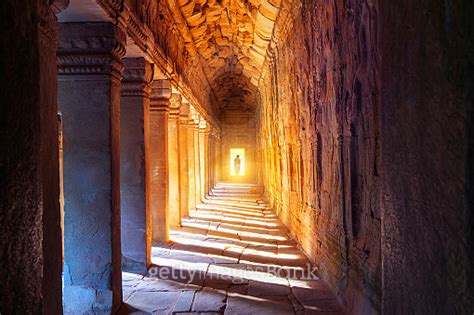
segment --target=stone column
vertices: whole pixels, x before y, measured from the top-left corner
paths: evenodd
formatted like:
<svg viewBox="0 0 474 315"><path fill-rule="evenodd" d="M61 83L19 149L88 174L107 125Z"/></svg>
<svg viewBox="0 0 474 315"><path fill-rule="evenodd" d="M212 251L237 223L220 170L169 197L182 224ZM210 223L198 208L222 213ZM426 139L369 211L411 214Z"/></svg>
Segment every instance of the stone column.
<svg viewBox="0 0 474 315"><path fill-rule="evenodd" d="M58 70L58 102L63 120L64 157L63 164L64 175L65 217L64 313L72 313L113 312L120 306L122 297L121 274L120 218L120 94L123 65L121 59L124 54L125 34L111 23L67 23L59 25Z"/></svg>
<svg viewBox="0 0 474 315"><path fill-rule="evenodd" d="M67 2L57 0L43 1L24 1L6 0L1 3L0 18L3 24L0 40L1 53L0 64L0 100L0 215L1 219L0 260L0 313L5 314L62 314L61 243L58 167L57 78L56 53L57 41L57 23L55 13L67 6Z"/></svg>
<svg viewBox="0 0 474 315"><path fill-rule="evenodd" d="M196 158L195 135L195 121L193 117L193 113L194 109L189 105L189 112L187 126L187 147L189 171L188 174L188 209L195 209L196 207L196 171Z"/></svg>
<svg viewBox="0 0 474 315"><path fill-rule="evenodd" d="M195 188L196 186L195 193L195 203L197 204L201 203L201 162L200 163L201 158L201 154L200 152L202 149L200 145L199 136L199 128L201 119L198 113L195 113L194 118L195 125L194 128L194 135L195 157Z"/></svg>
<svg viewBox="0 0 474 315"><path fill-rule="evenodd" d="M171 98L170 103L170 109L168 131L168 164L169 172L168 176L169 186L169 226L179 226L181 222L180 205L180 167L179 144L179 127L181 99L181 94L174 93Z"/></svg>
<svg viewBox="0 0 474 315"><path fill-rule="evenodd" d="M209 176L208 185L208 194L212 194L212 187L213 189L215 183L214 181L215 169L214 165L215 159L215 128L211 127L210 129L209 136L209 161L208 165L209 169L208 172Z"/></svg>
<svg viewBox="0 0 474 315"><path fill-rule="evenodd" d="M152 84L149 107L145 112L145 126L146 144L145 148L147 165L147 202L151 216L152 223L151 225L153 242L165 241L169 241L169 222L168 199L169 194L168 169L168 127L170 104L171 91L170 82L167 80L155 80Z"/></svg>
<svg viewBox="0 0 474 315"><path fill-rule="evenodd" d="M208 165L207 167L208 161L208 127L207 122L203 119L201 119L199 127L199 137L200 159L200 188L201 186L200 193L200 198L204 203L207 192L208 182Z"/></svg>
<svg viewBox="0 0 474 315"><path fill-rule="evenodd" d="M67 7L68 2L61 0L47 1L42 5L38 5L37 10L38 19L36 20L38 27L38 62L40 99L39 97L40 119L40 147L41 172L42 214L43 226L42 237L43 259L42 282L42 310L44 314L62 313L61 299L62 295L62 281L61 277L63 257L62 229L61 224L62 219L61 208L61 197L59 161L59 131L57 99L57 65L56 57L58 34L56 14ZM27 281L30 286L34 279L30 278L32 269ZM16 73L17 76L22 77L22 73ZM8 279L2 278L8 283ZM31 292L27 292L30 298ZM12 106L17 107L15 102ZM35 256L32 252L28 254ZM7 310L2 310L7 314ZM10 270L10 273L16 274ZM2 173L2 177L6 175Z"/></svg>
<svg viewBox="0 0 474 315"><path fill-rule="evenodd" d="M144 118L145 109L149 106L150 83L152 78L152 66L143 58L124 58L125 70L122 83L121 112L121 141L120 145L121 151L121 201L122 263L124 271L142 274L146 273L151 251L151 235L147 234L147 224L150 220L146 204L146 176Z"/></svg>
<svg viewBox="0 0 474 315"><path fill-rule="evenodd" d="M206 157L205 161L206 173L205 171L206 179L205 177L206 187L206 195L210 193L211 183L211 169L212 149L210 135L212 131L212 127L208 124L205 135L206 154L205 157Z"/></svg>
<svg viewBox="0 0 474 315"><path fill-rule="evenodd" d="M220 153L219 146L220 148L219 137L219 130L215 127L212 134L213 136L213 155L212 170L213 168L212 188L214 188L219 180L219 163Z"/></svg>
<svg viewBox="0 0 474 315"><path fill-rule="evenodd" d="M180 168L179 172L180 178L180 212L181 218L189 216L189 172L190 174L189 165L189 154L191 154L188 149L188 130L190 110L190 106L188 102L183 98L180 109L179 128L179 154Z"/></svg>
<svg viewBox="0 0 474 315"><path fill-rule="evenodd" d="M218 129L218 131L216 131L216 145L215 147L216 151L216 155L215 168L216 174L215 178L216 184L222 179L222 142L221 133Z"/></svg>

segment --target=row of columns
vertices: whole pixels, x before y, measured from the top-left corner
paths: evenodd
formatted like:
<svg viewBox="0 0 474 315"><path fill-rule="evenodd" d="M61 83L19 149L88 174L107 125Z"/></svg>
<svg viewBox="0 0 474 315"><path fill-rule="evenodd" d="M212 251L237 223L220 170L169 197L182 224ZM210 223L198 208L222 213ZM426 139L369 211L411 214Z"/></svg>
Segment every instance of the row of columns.
<svg viewBox="0 0 474 315"><path fill-rule="evenodd" d="M214 160L216 144L213 139L218 137L219 132L209 124L181 94L173 91L168 79L151 80L150 98L148 110L145 103L140 98L134 107L135 112L140 112L144 108L144 127L140 129L125 121L130 118L123 115L122 119L129 128L122 128L122 132L129 135L136 134L138 139L144 139L144 151L139 151L141 155L140 160L147 161L144 169L146 174L145 194L146 198L144 202L148 211L148 222L152 222L151 227L148 231L146 253L150 253L150 246L151 242L169 241L169 228L181 225L181 219L187 217L190 209L195 209L196 205L203 202L212 189L212 185L217 181L213 169L219 166ZM128 204L124 198L128 197L124 192L122 196L124 207L122 217L126 218L128 212L138 211L142 213L143 201L136 205ZM139 64L147 68L147 63L144 58L126 60L125 63L127 75L127 66ZM127 106L130 96L125 89L122 94L122 106ZM139 86L143 89L134 93L146 95L147 85ZM123 174L122 179L122 190L128 185L127 178ZM141 264L146 261L149 266L150 259L147 255L146 259L140 258ZM124 142L121 147L124 152L134 148L128 148ZM126 166L130 161L123 160L122 166ZM125 152L123 159L129 158ZM136 170L137 177L142 175ZM137 248L135 243L133 249Z"/></svg>
<svg viewBox="0 0 474 315"><path fill-rule="evenodd" d="M144 58L125 58L124 35L117 26L107 23L68 23L60 26L58 55L58 103L63 123L64 233L65 240L64 285L64 300L65 312L109 311L121 303L121 270L144 274L150 265L152 242L169 241L169 227L181 225L181 219L205 199L220 174L214 169L217 165L219 131L208 123L184 97L177 92L166 78Z"/></svg>

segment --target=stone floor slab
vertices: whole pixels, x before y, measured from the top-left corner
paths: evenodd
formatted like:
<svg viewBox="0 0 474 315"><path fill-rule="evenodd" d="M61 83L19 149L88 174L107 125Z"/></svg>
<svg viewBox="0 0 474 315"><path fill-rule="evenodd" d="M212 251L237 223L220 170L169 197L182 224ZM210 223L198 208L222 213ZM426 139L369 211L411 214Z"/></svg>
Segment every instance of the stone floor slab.
<svg viewBox="0 0 474 315"><path fill-rule="evenodd" d="M202 290L196 293L192 308L193 311L208 312L212 311L215 312L219 312L225 309L226 303L227 294L221 290L217 290L209 288L203 288Z"/></svg>
<svg viewBox="0 0 474 315"><path fill-rule="evenodd" d="M248 194L248 189L241 185L228 187L224 185L213 197L190 212L190 218L184 219L182 227L174 227L170 232L170 242L155 244L152 250L152 261L155 265L145 278L124 274L123 287L125 302L129 305L121 309L120 314L223 314L234 315L249 314L253 315L320 314L340 314L340 307L331 291L318 277L307 272L309 261L288 233L288 229L280 222L273 210L269 208L260 196Z"/></svg>
<svg viewBox="0 0 474 315"><path fill-rule="evenodd" d="M262 282L254 281L249 281L248 291L248 295L260 297L267 296L287 296L291 294L291 290L288 285L282 285Z"/></svg>
<svg viewBox="0 0 474 315"><path fill-rule="evenodd" d="M178 292L134 292L125 302L132 307L143 312L150 314L160 311L165 312L171 312L179 297L180 293Z"/></svg>
<svg viewBox="0 0 474 315"><path fill-rule="evenodd" d="M262 315L266 314L281 315L294 315L294 310L291 304L286 303L282 303L270 300L250 297L248 296L244 296L230 295L227 302L227 306L224 314L228 315L247 314L257 314Z"/></svg>

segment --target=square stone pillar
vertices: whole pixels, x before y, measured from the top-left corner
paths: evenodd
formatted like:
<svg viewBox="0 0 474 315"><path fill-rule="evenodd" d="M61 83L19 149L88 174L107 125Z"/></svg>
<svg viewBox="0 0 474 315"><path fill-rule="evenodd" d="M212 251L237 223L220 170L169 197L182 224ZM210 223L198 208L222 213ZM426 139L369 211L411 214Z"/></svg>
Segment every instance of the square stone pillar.
<svg viewBox="0 0 474 315"><path fill-rule="evenodd" d="M145 111L149 107L150 99L150 83L152 79L152 66L143 58L124 58L125 70L122 83L121 112L121 202L122 265L124 271L142 274L147 273L147 266L150 261L151 247L151 238L150 229L147 229L147 224L151 224L150 213L147 209L146 200L146 173L144 119Z"/></svg>
<svg viewBox="0 0 474 315"><path fill-rule="evenodd" d="M209 147L209 151L208 155L209 159L208 164L208 194L211 195L212 193L212 189L214 186L214 170L215 150L214 144L215 134L215 128L211 127L210 126L210 130L208 138Z"/></svg>
<svg viewBox="0 0 474 315"><path fill-rule="evenodd" d="M152 242L169 241L169 215L168 200L169 196L168 165L168 128L171 92L170 82L167 80L156 80L151 84L150 104L145 113L145 126L146 144L145 148L147 165L147 204L151 213Z"/></svg>
<svg viewBox="0 0 474 315"><path fill-rule="evenodd" d="M197 204L201 203L201 188L202 190L201 183L201 152L202 148L200 145L199 137L200 123L201 119L199 114L195 112L194 119L195 124L194 127L194 137L195 159L194 157L195 163L195 203Z"/></svg>
<svg viewBox="0 0 474 315"><path fill-rule="evenodd" d="M121 58L124 54L125 33L111 23L65 23L59 25L59 39L57 56L58 64L58 103L63 119L63 144L64 213L65 260L64 269L64 312L77 314L90 313L111 313L117 311L122 299L121 272L120 216L120 107L121 83L123 66Z"/></svg>
<svg viewBox="0 0 474 315"><path fill-rule="evenodd" d="M206 191L206 195L210 193L211 183L211 166L212 150L210 136L212 128L208 123L208 125L205 135L205 147L206 145L205 166L206 170L205 175L206 175L205 179Z"/></svg>
<svg viewBox="0 0 474 315"><path fill-rule="evenodd" d="M209 136L209 127L207 123L204 119L201 119L199 127L199 137L200 159L200 188L201 186L200 195L200 199L204 202L206 198L206 194L208 193L208 160L209 144L208 140Z"/></svg>
<svg viewBox="0 0 474 315"><path fill-rule="evenodd" d="M215 171L216 172L215 177L215 181L216 183L222 180L222 168L223 167L222 160L222 144L221 133L220 131L216 131L216 143L215 148L216 152Z"/></svg>
<svg viewBox="0 0 474 315"><path fill-rule="evenodd" d="M193 114L194 109L189 104L189 113L187 123L187 143L188 169L188 210L196 208L196 172L196 157L195 134L195 121L193 118Z"/></svg>
<svg viewBox="0 0 474 315"><path fill-rule="evenodd" d="M190 116L190 106L188 102L183 98L180 109L179 128L179 153L180 169L179 173L180 177L180 212L181 218L188 217L189 215L189 189L190 191L189 176L190 172L189 167L189 155L191 154L188 149L188 128Z"/></svg>
<svg viewBox="0 0 474 315"><path fill-rule="evenodd" d="M214 188L216 186L218 179L218 162L217 164L218 158L218 129L213 127L210 135L211 151L210 172L211 172L210 179L210 189Z"/></svg>
<svg viewBox="0 0 474 315"><path fill-rule="evenodd" d="M180 209L181 205L180 196L180 169L179 140L180 111L181 101L181 94L173 93L170 102L170 109L168 131L168 160L169 172L168 176L169 180L169 226L179 226L181 223L181 218Z"/></svg>
<svg viewBox="0 0 474 315"><path fill-rule="evenodd" d="M59 128L57 100L57 62L56 57L58 34L56 14L67 7L68 3L59 0L45 2L37 7L38 45L39 86L40 94L39 102L40 116L40 130L37 134L41 137L40 146L41 173L42 213L43 224L42 239L43 258L42 283L42 313L48 314L62 313L62 267L63 257L61 200L60 176L59 163ZM30 274L35 271L29 269L30 273L26 275L28 286L32 284L34 280ZM9 104L21 111L17 103L10 103L2 98L3 104ZM23 288L31 298L31 290L27 287ZM31 71L26 64L21 64L27 71ZM37 255L30 252L27 254L37 259ZM13 278L18 275L13 271L9 270ZM1 278L4 282L9 283L9 279ZM22 78L21 73L16 73L17 77ZM3 76L10 77L3 70ZM4 309L3 313L8 313L8 309ZM27 213L31 213L31 209L27 209ZM15 279L17 284L22 282ZM2 177L7 176L3 172ZM23 122L23 115L20 116Z"/></svg>
<svg viewBox="0 0 474 315"><path fill-rule="evenodd" d="M3 24L0 42L1 52L0 67L1 71L0 80L0 121L0 214L1 228L0 251L0 313L5 314L62 314L61 300L62 284L62 265L58 168L57 77L56 52L57 44L57 23L55 13L68 6L59 0L51 1L20 1L6 0L1 3L0 18Z"/></svg>

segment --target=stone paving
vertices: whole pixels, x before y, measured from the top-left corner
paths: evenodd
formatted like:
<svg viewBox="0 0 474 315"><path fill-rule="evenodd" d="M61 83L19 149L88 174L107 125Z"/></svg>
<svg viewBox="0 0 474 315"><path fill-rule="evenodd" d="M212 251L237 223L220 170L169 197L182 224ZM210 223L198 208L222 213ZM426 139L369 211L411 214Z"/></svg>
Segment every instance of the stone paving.
<svg viewBox="0 0 474 315"><path fill-rule="evenodd" d="M128 273L123 273L123 290L125 304L120 314L321 314L342 314L335 297L324 283L318 279L307 258L296 246L295 242L289 237L287 228L280 223L275 213L269 208L260 195L256 186L239 184L218 184L206 202L190 212L190 218L183 220L181 227L172 229L170 236L171 243L157 244L152 248L152 261L154 265L145 277Z"/></svg>

